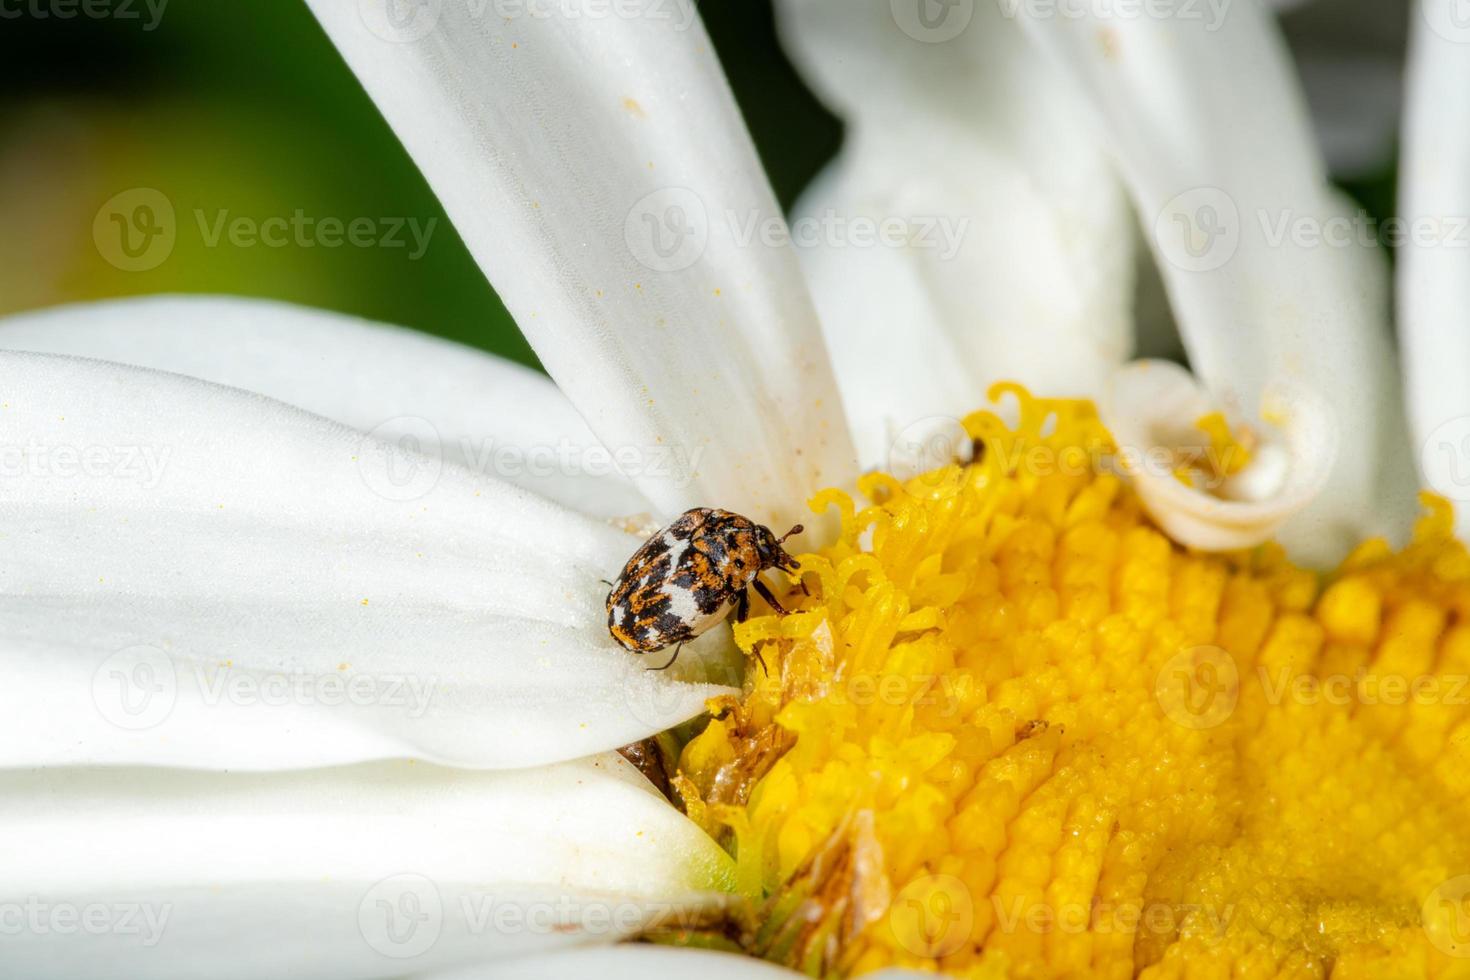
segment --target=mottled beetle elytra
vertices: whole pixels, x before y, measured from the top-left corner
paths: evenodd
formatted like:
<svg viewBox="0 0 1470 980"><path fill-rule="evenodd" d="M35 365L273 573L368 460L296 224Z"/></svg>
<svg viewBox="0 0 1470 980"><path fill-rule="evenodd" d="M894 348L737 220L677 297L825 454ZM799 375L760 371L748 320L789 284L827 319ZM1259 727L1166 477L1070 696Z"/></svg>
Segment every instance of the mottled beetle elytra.
<svg viewBox="0 0 1470 980"><path fill-rule="evenodd" d="M606 601L609 633L622 647L636 653L647 653L692 640L725 618L733 608L739 623L748 617L751 587L780 615L787 613L758 575L767 569L796 572L801 565L781 547L786 540L805 529L799 524L778 539L769 528L733 512L709 507L689 510L649 538L629 560L613 585ZM657 670L666 669L678 659L677 647L672 659Z"/></svg>

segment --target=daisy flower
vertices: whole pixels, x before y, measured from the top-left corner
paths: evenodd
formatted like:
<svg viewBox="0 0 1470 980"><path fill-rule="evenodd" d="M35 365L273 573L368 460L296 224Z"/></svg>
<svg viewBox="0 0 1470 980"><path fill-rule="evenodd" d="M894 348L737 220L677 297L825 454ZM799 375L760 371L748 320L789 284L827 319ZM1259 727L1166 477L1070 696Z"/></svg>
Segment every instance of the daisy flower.
<svg viewBox="0 0 1470 980"><path fill-rule="evenodd" d="M778 13L790 51L850 130L843 153L783 220L698 17L686 3L562 4L310 0L318 19L416 160L554 380L439 340L331 314L245 299L162 297L62 308L0 322L0 657L5 665L0 813L0 964L22 976L576 977L862 975L897 969L962 976L1453 976L1469 954L1470 564L1446 497L1463 496L1462 259L1445 245L1466 200L1466 120L1443 92L1466 81L1470 47L1448 5L1429 0L1416 12L1406 119L1404 215L1433 217L1399 252L1400 387L1383 250L1353 234L1353 209L1330 188L1273 14L1256 4L1155 3L1134 17L1111 4L785 0ZM775 527L808 526L783 605L699 638L666 673L619 648L606 633L606 584L652 530L690 506L723 506ZM1133 356L1163 348L1175 322L1191 368Z"/></svg>

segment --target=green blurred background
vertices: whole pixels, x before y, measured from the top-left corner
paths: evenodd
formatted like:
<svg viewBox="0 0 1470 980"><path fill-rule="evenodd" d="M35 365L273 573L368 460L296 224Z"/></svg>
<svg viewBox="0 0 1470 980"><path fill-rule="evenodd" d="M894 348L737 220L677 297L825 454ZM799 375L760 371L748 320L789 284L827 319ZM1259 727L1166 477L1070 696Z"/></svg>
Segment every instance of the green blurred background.
<svg viewBox="0 0 1470 980"><path fill-rule="evenodd" d="M78 300L157 292L212 292L277 298L412 326L535 364L532 354L416 169L300 0L168 0L157 18L143 0L109 0L114 17L59 19L50 0L2 0L0 27L0 314ZM700 7L783 204L788 204L840 144L841 127L807 92L776 45L769 0L705 0ZM311 217L439 219L422 258L412 259L413 248L235 246L223 238L211 248L195 222L196 208L212 223L222 211L259 221L300 211ZM93 221L112 196L135 187L156 188L173 202L179 231L173 252L154 269L131 272L114 267L93 244Z"/></svg>
<svg viewBox="0 0 1470 980"><path fill-rule="evenodd" d="M300 0L99 0L114 16L59 18L56 13L81 0L0 0L0 314L78 300L154 292L209 292L272 297L417 327L534 364L535 359L417 171ZM776 42L770 0L704 0L699 6L777 192L786 207L841 144L841 125L820 107L798 78ZM223 239L211 247L196 225L196 208L212 221L222 213L259 221L300 211L311 218L437 219L426 253L414 260L409 248L236 246ZM127 272L107 260L93 240L93 221L112 196L136 187L157 188L174 204L178 225L176 248L157 268ZM1387 0L1372 19L1329 2L1310 3L1287 16L1286 29L1300 57L1316 40L1338 55L1401 51L1405 12ZM1382 217L1393 209L1393 167L1343 184L1373 214Z"/></svg>

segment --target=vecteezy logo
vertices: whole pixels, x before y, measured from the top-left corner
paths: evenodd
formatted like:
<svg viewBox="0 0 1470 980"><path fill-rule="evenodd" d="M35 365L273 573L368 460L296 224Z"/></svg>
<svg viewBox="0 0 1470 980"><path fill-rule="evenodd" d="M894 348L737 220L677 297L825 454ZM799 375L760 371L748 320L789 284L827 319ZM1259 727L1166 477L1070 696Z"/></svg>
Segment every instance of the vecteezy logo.
<svg viewBox="0 0 1470 980"><path fill-rule="evenodd" d="M176 216L172 203L162 192L152 188L133 188L113 196L99 208L93 222L93 238L100 255L111 265L125 272L140 272L155 269L166 261L173 251L177 238Z"/></svg>
<svg viewBox="0 0 1470 980"><path fill-rule="evenodd" d="M358 0L359 16L366 27L376 36L391 43L411 43L426 37L437 25L440 17L442 0Z"/></svg>
<svg viewBox="0 0 1470 980"><path fill-rule="evenodd" d="M1417 5L1434 33L1453 43L1470 43L1470 0L1421 0Z"/></svg>
<svg viewBox="0 0 1470 980"><path fill-rule="evenodd" d="M941 43L954 39L966 29L974 15L975 0L889 0L894 21L905 34L914 39L926 43Z"/></svg>
<svg viewBox="0 0 1470 980"><path fill-rule="evenodd" d="M951 417L935 416L919 420L906 426L895 438L889 447L887 471L901 481L920 480L925 490L936 495L951 495L959 490L961 482L952 478L952 472L944 473L943 468L965 460L971 450L972 440L959 421Z"/></svg>
<svg viewBox="0 0 1470 980"><path fill-rule="evenodd" d="M920 958L937 959L954 953L972 938L975 915L971 893L963 881L951 875L926 875L911 881L901 890L892 904L889 919L896 940L903 949Z"/></svg>
<svg viewBox="0 0 1470 980"><path fill-rule="evenodd" d="M437 887L431 879L418 874L400 874L383 879L370 888L359 903L358 920L360 933L371 948L385 956L397 959L416 957L429 950L437 942L443 926L443 903Z"/></svg>
<svg viewBox="0 0 1470 980"><path fill-rule="evenodd" d="M1470 875L1461 875L1442 882L1426 898L1422 907L1422 926L1432 943L1446 955L1463 958L1470 957Z"/></svg>
<svg viewBox="0 0 1470 980"><path fill-rule="evenodd" d="M625 223L625 241L633 256L644 266L657 272L673 272L688 268L701 258L708 244L709 232L708 216L702 200L695 192L686 188L672 187L653 192L638 200L629 211Z"/></svg>
<svg viewBox="0 0 1470 980"><path fill-rule="evenodd" d="M661 672L648 670L642 665L629 667L621 679L621 692L624 706L631 715L652 729L668 729L687 719L692 706L690 685L685 683L667 683L667 679ZM690 682L739 689L742 682L740 668L711 658L700 661L699 648L692 644L681 653L676 669L688 669L691 664L699 661L697 676L690 676ZM669 648L638 658L648 665L659 666L674 658L675 649Z"/></svg>
<svg viewBox="0 0 1470 980"><path fill-rule="evenodd" d="M1430 433L1421 448L1420 464L1423 474L1433 490L1452 500L1470 503L1470 416L1460 416L1439 425Z"/></svg>
<svg viewBox="0 0 1470 980"><path fill-rule="evenodd" d="M437 484L443 469L442 449L438 430L428 420L414 416L401 416L384 422L362 438L357 455L357 463L360 475L369 489L383 498L398 502L418 500L428 494Z"/></svg>
<svg viewBox="0 0 1470 980"><path fill-rule="evenodd" d="M140 644L117 652L103 660L93 675L92 686L93 701L99 712L111 723L126 730L139 731L154 727L164 721L172 711L177 698L177 675L172 659L160 649Z"/></svg>
<svg viewBox="0 0 1470 980"><path fill-rule="evenodd" d="M1165 715L1177 724L1192 729L1213 728L1225 722L1234 712L1239 696L1239 673L1233 657L1227 651L1215 646L1196 646L1183 651L1170 658L1156 676L1155 696Z"/></svg>
<svg viewBox="0 0 1470 980"><path fill-rule="evenodd" d="M1154 226L1155 240L1161 254L1172 264L1187 271L1200 272L1216 270L1229 262L1238 248L1241 235L1240 219L1235 203L1223 190L1211 187L1199 187L1177 195L1166 204L1157 217Z"/></svg>

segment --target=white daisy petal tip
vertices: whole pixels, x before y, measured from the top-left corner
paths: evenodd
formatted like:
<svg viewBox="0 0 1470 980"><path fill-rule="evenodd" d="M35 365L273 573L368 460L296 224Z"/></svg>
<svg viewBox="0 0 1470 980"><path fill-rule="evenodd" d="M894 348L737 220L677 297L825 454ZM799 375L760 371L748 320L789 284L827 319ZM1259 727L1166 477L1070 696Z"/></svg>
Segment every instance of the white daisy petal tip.
<svg viewBox="0 0 1470 980"><path fill-rule="evenodd" d="M380 762L294 773L204 773L156 767L64 767L0 771L0 816L8 846L0 854L0 906L31 917L70 907L112 912L111 928L8 929L0 956L4 976L85 980L122 976L185 980L286 976L308 980L393 978L410 973L450 973L483 963L485 976L502 976L495 965L572 946L608 944L649 932L697 928L725 916L735 878L734 862L711 838L670 805L625 759L609 754L551 766L503 772L474 772L403 762Z"/></svg>
<svg viewBox="0 0 1470 980"><path fill-rule="evenodd" d="M663 672L673 649L642 658L622 650L607 632L603 582L639 546L639 538L449 460L440 460L259 395L171 373L70 356L0 351L4 441L25 450L26 480L0 480L0 536L8 546L0 573L0 675L0 768L144 766L262 772L407 758L464 768L515 769L575 759L635 742L703 713L707 700L739 688L742 662L726 628L711 630Z"/></svg>
<svg viewBox="0 0 1470 980"><path fill-rule="evenodd" d="M1119 449L1119 460L1153 519L1174 539L1187 546L1208 551L1225 551L1253 547L1271 539L1291 518L1309 506L1325 488L1338 454L1338 426L1329 402L1316 391L1300 382L1268 384L1255 417L1245 420L1254 444L1249 448L1215 445L1199 423L1225 408L1184 368L1171 362L1146 360L1130 364L1112 375L1100 405L1101 414ZM1249 451L1249 460L1242 466L1229 459L1231 453ZM1194 474L1193 485L1180 476Z"/></svg>

